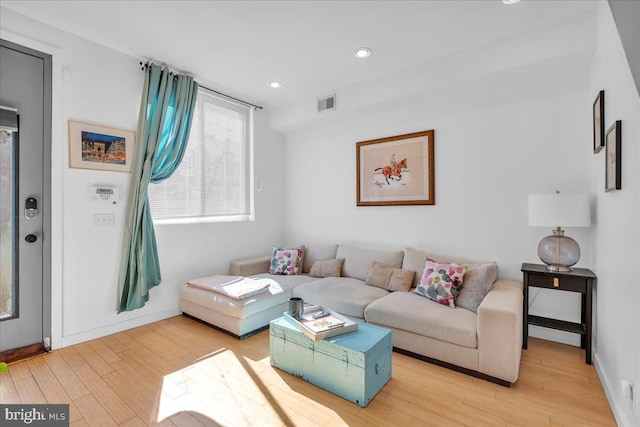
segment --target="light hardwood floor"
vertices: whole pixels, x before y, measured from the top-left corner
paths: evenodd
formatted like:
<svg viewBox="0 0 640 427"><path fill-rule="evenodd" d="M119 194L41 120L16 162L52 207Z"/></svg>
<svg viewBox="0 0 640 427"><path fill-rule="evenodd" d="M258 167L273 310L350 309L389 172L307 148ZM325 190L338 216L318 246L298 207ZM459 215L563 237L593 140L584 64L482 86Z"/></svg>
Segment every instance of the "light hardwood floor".
<svg viewBox="0 0 640 427"><path fill-rule="evenodd" d="M48 354L9 365L9 373L0 373L0 403L69 403L71 425L112 426L164 425L191 426L211 425L236 426L462 426L615 426L615 422L594 367L584 364L584 352L578 348L530 338L528 350L523 350L520 378L511 388L505 388L393 352L393 377L367 407L362 408L270 366L268 330L241 341L185 317L179 316L52 352Z"/></svg>

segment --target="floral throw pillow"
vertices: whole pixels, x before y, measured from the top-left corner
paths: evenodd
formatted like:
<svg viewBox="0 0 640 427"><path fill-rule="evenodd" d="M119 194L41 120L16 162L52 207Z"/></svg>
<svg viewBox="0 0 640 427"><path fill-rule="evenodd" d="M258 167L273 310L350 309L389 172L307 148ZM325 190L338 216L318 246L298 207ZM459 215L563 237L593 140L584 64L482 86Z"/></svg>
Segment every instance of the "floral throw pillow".
<svg viewBox="0 0 640 427"><path fill-rule="evenodd" d="M303 257L305 246L301 246L296 248L289 248L273 247L271 262L270 264L268 273L275 275L296 275L302 273Z"/></svg>
<svg viewBox="0 0 640 427"><path fill-rule="evenodd" d="M443 263L435 261L426 257L423 277L413 293L423 296L448 307L455 308L455 300L462 287L464 275L467 269L466 265L450 263Z"/></svg>

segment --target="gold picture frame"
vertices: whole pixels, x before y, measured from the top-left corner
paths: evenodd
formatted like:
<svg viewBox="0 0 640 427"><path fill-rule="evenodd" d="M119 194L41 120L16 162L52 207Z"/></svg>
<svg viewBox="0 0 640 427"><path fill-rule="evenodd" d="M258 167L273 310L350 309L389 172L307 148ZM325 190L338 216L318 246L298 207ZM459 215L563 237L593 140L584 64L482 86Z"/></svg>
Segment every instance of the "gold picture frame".
<svg viewBox="0 0 640 427"><path fill-rule="evenodd" d="M356 143L357 205L358 206L419 205L435 205L434 137L434 130L419 132L360 142Z"/></svg>
<svg viewBox="0 0 640 427"><path fill-rule="evenodd" d="M69 167L73 168L120 172L130 172L132 163L135 140L135 132L103 126L68 120L69 142Z"/></svg>

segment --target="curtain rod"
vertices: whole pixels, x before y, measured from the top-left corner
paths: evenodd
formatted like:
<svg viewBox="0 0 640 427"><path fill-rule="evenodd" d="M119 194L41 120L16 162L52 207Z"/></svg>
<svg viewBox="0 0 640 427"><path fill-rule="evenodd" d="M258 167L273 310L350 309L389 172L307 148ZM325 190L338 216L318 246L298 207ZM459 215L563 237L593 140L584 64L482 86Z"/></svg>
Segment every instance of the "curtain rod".
<svg viewBox="0 0 640 427"><path fill-rule="evenodd" d="M253 104L249 102L236 98L215 90L209 88L205 86L199 84L200 87L209 91L225 97L239 102L248 105L257 109L263 109L263 107L258 105ZM144 63L140 61L141 70L144 71L149 66L149 62Z"/></svg>

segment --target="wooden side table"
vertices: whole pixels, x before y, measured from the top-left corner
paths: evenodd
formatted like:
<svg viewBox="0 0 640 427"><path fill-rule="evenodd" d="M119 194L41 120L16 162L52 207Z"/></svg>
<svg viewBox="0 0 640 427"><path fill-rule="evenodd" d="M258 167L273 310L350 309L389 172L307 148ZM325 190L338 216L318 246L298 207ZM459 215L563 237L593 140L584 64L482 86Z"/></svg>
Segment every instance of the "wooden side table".
<svg viewBox="0 0 640 427"><path fill-rule="evenodd" d="M598 277L589 269L576 268L569 272L551 272L547 270L545 265L523 263L522 267L524 287L523 312L523 349L527 349L528 329L529 324L575 333L581 334L581 348L586 349L585 364L591 364L592 336L592 297L593 289ZM581 293L581 323L570 322L538 316L528 315L529 293L529 287L547 288Z"/></svg>

